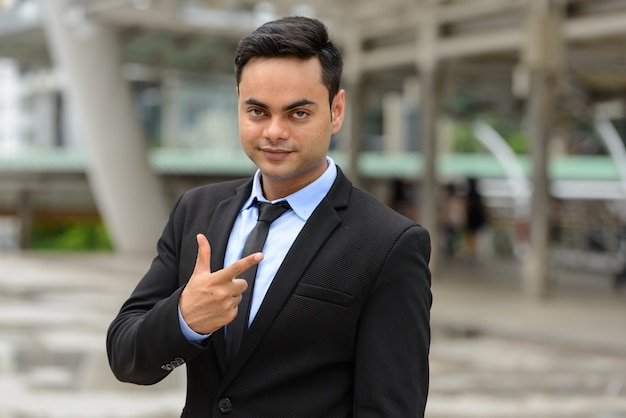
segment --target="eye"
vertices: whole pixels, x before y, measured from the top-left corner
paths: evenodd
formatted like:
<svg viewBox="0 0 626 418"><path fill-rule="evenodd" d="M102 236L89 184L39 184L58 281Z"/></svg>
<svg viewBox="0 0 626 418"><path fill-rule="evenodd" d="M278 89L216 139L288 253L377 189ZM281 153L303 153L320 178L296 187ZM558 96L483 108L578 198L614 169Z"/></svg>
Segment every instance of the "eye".
<svg viewBox="0 0 626 418"><path fill-rule="evenodd" d="M261 117L265 115L265 111L261 109L257 108L252 108L247 111L247 113L252 117Z"/></svg>
<svg viewBox="0 0 626 418"><path fill-rule="evenodd" d="M292 115L296 120L302 120L306 119L309 115L309 113L305 111L301 110L300 110L293 112Z"/></svg>

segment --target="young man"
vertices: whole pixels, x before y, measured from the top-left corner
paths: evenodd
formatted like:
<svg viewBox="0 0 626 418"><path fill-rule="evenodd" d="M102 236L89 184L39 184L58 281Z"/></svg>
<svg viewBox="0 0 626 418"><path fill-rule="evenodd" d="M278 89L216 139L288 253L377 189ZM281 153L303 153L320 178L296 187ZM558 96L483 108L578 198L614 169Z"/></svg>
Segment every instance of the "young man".
<svg viewBox="0 0 626 418"><path fill-rule="evenodd" d="M331 136L340 129L344 116L345 92L339 88L342 68L342 57L320 21L301 17L290 17L267 23L240 41L235 61L239 112L239 129L242 148L258 168L253 178L204 186L184 193L176 202L157 246L158 255L109 328L107 346L111 368L119 380L148 385L164 379L175 367L187 363L187 398L182 417L423 417L428 392L431 294L429 268L430 243L427 230L393 211L362 190L356 189L327 155ZM257 223L257 202L283 202L286 211L271 223L263 250L242 257L244 243ZM247 276L257 268L255 280Z"/></svg>

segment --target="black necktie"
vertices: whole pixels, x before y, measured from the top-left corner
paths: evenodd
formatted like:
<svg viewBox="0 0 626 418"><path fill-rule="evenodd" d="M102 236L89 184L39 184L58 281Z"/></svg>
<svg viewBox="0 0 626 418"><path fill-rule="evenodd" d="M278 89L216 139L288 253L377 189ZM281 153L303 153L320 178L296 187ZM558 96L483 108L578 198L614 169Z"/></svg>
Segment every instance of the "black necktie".
<svg viewBox="0 0 626 418"><path fill-rule="evenodd" d="M244 278L248 283L248 287L247 291L243 293L241 302L238 308L238 313L234 321L227 326L227 334L226 338L228 359L232 359L238 350L246 330L248 326L251 302L255 278L257 270L256 264L241 274L240 278ZM242 253L242 258L256 252L261 252L267 237L270 225L273 221L279 217L290 208L287 202L284 201L273 204L257 201L259 213L257 223L246 240Z"/></svg>

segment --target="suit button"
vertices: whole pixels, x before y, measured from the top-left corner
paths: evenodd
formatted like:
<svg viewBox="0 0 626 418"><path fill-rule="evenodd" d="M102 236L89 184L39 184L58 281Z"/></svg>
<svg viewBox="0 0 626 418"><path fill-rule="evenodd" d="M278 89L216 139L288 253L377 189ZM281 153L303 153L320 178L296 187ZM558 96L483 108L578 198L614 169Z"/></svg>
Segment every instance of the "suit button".
<svg viewBox="0 0 626 418"><path fill-rule="evenodd" d="M220 412L223 413L227 413L231 411L232 409L232 404L229 398L223 398L218 401L218 407Z"/></svg>

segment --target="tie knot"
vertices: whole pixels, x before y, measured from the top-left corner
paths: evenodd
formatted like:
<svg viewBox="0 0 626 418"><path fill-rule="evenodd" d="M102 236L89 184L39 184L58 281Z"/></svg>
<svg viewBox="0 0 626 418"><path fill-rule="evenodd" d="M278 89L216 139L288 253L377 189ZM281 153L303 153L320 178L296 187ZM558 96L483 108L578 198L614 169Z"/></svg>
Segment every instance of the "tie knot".
<svg viewBox="0 0 626 418"><path fill-rule="evenodd" d="M258 221L265 222L269 224L279 217L290 208L289 204L285 201L278 202L274 204L259 201L257 203L259 212Z"/></svg>

